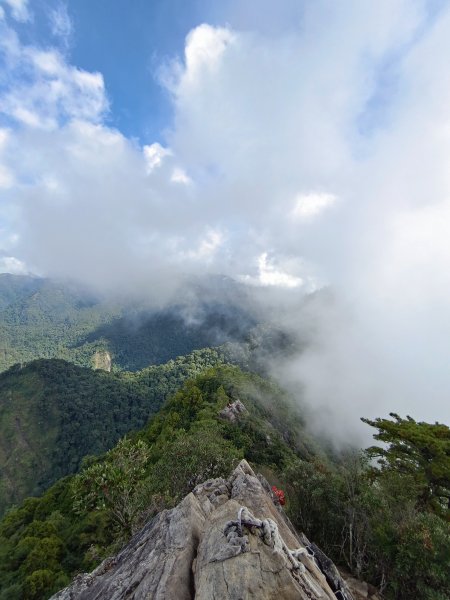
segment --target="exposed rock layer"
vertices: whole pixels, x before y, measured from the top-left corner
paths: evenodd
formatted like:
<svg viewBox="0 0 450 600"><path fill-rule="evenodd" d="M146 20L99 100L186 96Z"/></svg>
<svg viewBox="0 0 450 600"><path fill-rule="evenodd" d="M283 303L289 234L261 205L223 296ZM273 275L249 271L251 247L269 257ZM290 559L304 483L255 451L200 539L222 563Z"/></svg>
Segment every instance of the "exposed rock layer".
<svg viewBox="0 0 450 600"><path fill-rule="evenodd" d="M242 461L228 480L222 479L210 480L200 485L174 509L162 512L146 525L115 558L107 559L92 573L78 576L70 586L53 596L53 600L145 600L243 600L252 599L319 600L353 600L334 566L322 553L319 561L312 557L309 542L302 536L298 537L283 514L274 504L267 483L257 477L246 461Z"/></svg>

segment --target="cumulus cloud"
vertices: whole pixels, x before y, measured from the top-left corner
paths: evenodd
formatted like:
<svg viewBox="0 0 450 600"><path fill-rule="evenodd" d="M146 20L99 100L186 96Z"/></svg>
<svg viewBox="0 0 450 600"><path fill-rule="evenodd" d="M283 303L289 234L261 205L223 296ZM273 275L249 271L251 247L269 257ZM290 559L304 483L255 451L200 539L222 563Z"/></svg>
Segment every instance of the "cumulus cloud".
<svg viewBox="0 0 450 600"><path fill-rule="evenodd" d="M296 288L303 285L304 283L303 279L292 274L285 270L283 270L278 266L274 265L273 261L270 260L267 252L264 252L257 258L258 270L257 276L244 275L240 277L241 281L253 285L266 287L267 286L273 286L279 288Z"/></svg>
<svg viewBox="0 0 450 600"><path fill-rule="evenodd" d="M143 289L160 303L174 296L179 280L203 273L222 273L271 291L268 313L304 341L302 354L273 367L273 372L309 404L314 425L332 432L337 439L348 439L348 430L358 431L358 416L376 416L393 410L420 418L450 420L447 398L450 386L447 364L450 334L448 265L450 257L450 181L448 163L450 148L450 78L446 64L449 47L450 10L432 11L432 3L420 0L303 3L295 20L284 18L298 3L285 1L258 18L258 27L251 29L246 13L232 2L235 21L243 27L200 25L187 35L184 55L165 66L162 77L173 101L174 120L164 145L149 142L144 148L108 127L103 117L108 103L102 77L71 66L54 50L25 47L9 28L0 39L14 74L14 86L0 92L0 109L11 121L12 132L0 159L10 178L3 216L18 236L4 243L4 250L32 268L49 274L71 276L104 289Z"/></svg>
<svg viewBox="0 0 450 600"><path fill-rule="evenodd" d="M88 72L68 64L56 48L44 49L33 46L21 44L17 35L5 21L0 21L0 63L5 74L0 80L0 113L11 120L32 128L53 129L70 119L81 119L99 122L108 108L108 102L105 92L102 74Z"/></svg>
<svg viewBox="0 0 450 600"><path fill-rule="evenodd" d="M17 258L10 256L4 256L0 254L0 273L7 273L19 275L24 275L29 274L25 264Z"/></svg>
<svg viewBox="0 0 450 600"><path fill-rule="evenodd" d="M171 151L167 148L165 148L160 144L156 142L150 145L143 147L143 151L147 164L147 168L148 172L150 172L157 167L161 165L163 160L165 156L170 156L172 155Z"/></svg>

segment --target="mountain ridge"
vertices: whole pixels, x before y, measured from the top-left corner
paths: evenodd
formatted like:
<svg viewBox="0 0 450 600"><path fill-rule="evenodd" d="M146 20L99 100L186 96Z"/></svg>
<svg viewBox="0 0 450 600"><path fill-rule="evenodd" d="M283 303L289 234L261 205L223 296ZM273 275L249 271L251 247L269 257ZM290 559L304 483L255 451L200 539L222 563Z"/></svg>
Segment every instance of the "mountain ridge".
<svg viewBox="0 0 450 600"><path fill-rule="evenodd" d="M61 359L39 359L23 366L16 365L0 375L0 516L9 505L22 501L27 496L41 493L59 478L74 472L78 469L84 456L101 454L109 449L124 435L145 425L150 416L159 410L164 401L188 378L225 360L219 352L211 349L195 352L162 365L156 365L135 373L109 373L78 366Z"/></svg>
<svg viewBox="0 0 450 600"><path fill-rule="evenodd" d="M416 478L396 470L376 469L362 452L327 456L308 435L301 413L289 406L288 397L271 382L233 366L220 365L186 381L165 403L143 429L124 438L103 456L86 458L78 474L59 480L40 497L25 499L20 506L10 509L0 521L0 600L43 600L70 584L72 577L82 572L90 572L109 556L114 556L153 516L172 509L201 482L219 478L227 479L232 469L243 457L275 487L274 497L286 499L286 509L295 528L306 533L316 556L318 546L338 564L346 567L353 576L382 586L386 600L442 600L450 595L449 567L450 529L444 515L423 505L422 469L418 468ZM405 420L422 442L428 425ZM373 596L373 587L360 585L358 600ZM447 441L430 437L428 441L445 451ZM241 507L236 505L230 516L235 521ZM224 526L218 522L218 533L224 541ZM259 543L255 533L250 532L249 543ZM256 517L263 522L269 515L264 511ZM266 552L258 547L256 555Z"/></svg>
<svg viewBox="0 0 450 600"><path fill-rule="evenodd" d="M215 278L213 290L208 292L205 283L200 282L180 292L177 300L162 308L151 307L151 299L126 300L103 297L73 283L27 276L0 274L0 372L13 365L40 358L62 358L80 366L93 367L96 352L109 352L112 358L112 367L117 370L139 370L151 364L161 364L197 349L219 345L229 341L241 341L258 321L242 298L243 291L237 291L234 300L230 291L230 282ZM232 289L236 291L237 284L233 282Z"/></svg>
<svg viewBox="0 0 450 600"><path fill-rule="evenodd" d="M138 532L117 556L108 558L91 574L79 575L71 585L53 596L51 600L92 600L102 598L143 600L147 598L177 598L181 600L210 600L214 598L229 600L256 598L263 600L281 597L287 600L335 600L337 596L342 600L353 600L353 596L331 561L310 544L306 537L297 534L279 506L266 479L257 476L248 463L243 459L228 478L210 479L198 485L173 509L158 514Z"/></svg>

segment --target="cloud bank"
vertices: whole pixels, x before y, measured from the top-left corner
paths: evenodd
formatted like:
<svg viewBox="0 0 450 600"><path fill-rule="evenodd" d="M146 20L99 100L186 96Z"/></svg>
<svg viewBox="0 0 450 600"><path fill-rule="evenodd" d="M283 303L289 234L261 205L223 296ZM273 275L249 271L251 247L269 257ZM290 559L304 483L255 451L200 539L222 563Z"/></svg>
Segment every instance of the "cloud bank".
<svg viewBox="0 0 450 600"><path fill-rule="evenodd" d="M283 18L293 12L293 2L282 2L275 11L271 2L252 28L247 13L234 2L228 5L235 24L223 27L200 24L187 35L184 55L163 65L159 75L173 102L174 118L164 144L140 145L107 126L109 103L102 75L73 67L56 49L24 46L4 14L0 22L1 51L8 68L0 83L0 110L4 118L0 136L0 232L3 255L36 272L72 277L105 290L143 290L161 303L175 295L179 281L203 273L224 273L250 285L271 288L270 314L308 343L301 355L272 369L309 404L316 427L333 431L337 439L348 439L349 430L358 435L358 417L383 415L392 410L421 419L450 421L450 373L447 363L450 358L450 73L446 65L450 46L450 10L424 0L389 0L334 3L326 0L303 4L295 20ZM316 293L305 303L302 297L327 286L331 293Z"/></svg>

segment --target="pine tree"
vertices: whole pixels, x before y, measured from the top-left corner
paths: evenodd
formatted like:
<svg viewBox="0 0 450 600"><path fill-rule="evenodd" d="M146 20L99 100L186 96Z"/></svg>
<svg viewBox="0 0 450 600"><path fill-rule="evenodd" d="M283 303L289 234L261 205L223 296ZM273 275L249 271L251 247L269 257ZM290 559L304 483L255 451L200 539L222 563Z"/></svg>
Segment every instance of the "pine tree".
<svg viewBox="0 0 450 600"><path fill-rule="evenodd" d="M372 446L367 451L370 458L377 458L381 473L389 471L412 476L418 487L418 500L420 505L450 520L450 428L444 424L434 423L417 422L409 416L405 419L394 413L389 413L393 420L379 418L372 420L363 418L362 421L378 429L379 433L373 435L375 439L385 443L386 447Z"/></svg>

